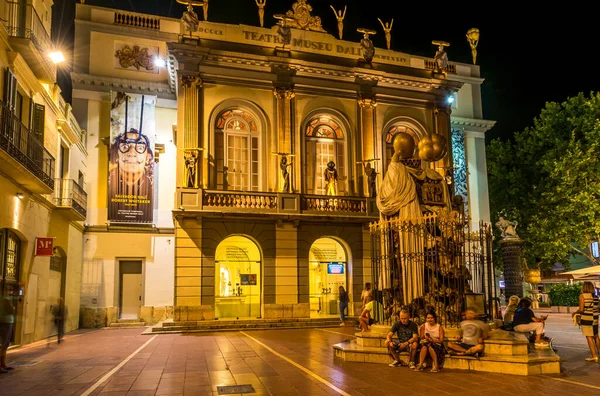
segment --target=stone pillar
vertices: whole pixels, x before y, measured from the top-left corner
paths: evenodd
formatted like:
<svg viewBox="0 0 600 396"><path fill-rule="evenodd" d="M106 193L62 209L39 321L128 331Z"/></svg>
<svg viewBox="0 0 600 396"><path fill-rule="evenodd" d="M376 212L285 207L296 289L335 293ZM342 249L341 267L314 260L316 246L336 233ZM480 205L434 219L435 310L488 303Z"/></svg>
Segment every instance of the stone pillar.
<svg viewBox="0 0 600 396"><path fill-rule="evenodd" d="M360 132L359 139L361 143L360 160L375 159L375 108L377 105L374 95L370 98L362 97L358 99L358 103L360 110ZM364 175L362 168L361 168L357 176L357 190L360 192L361 196L369 196L368 180Z"/></svg>
<svg viewBox="0 0 600 396"><path fill-rule="evenodd" d="M503 238L500 242L504 268L505 290L507 298L513 295L516 295L522 298L523 296L523 284L522 261L522 246L523 241L519 237L514 238Z"/></svg>
<svg viewBox="0 0 600 396"><path fill-rule="evenodd" d="M179 79L178 100L178 113L177 120L178 124L177 133L177 145L179 149L177 155L177 173L176 178L178 187L197 188L207 188L208 180L208 150L204 143L205 138L202 132L201 107L202 86L202 81L198 75L194 74L181 74ZM196 153L198 159L196 165L196 181L194 186L188 186L185 179L186 169L185 156L191 154L192 152ZM197 149L205 148L201 151Z"/></svg>
<svg viewBox="0 0 600 396"><path fill-rule="evenodd" d="M435 129L435 133L445 138L447 143L447 153L444 158L434 163L434 167L437 168L452 169L453 165L452 151L451 118L451 110L449 106L436 105L433 110L434 114Z"/></svg>
<svg viewBox="0 0 600 396"><path fill-rule="evenodd" d="M292 87L275 87L273 93L276 99L277 135L277 153L291 153L295 155L292 138L292 99L296 96ZM276 167L278 176L277 191L282 191L284 181L279 170L279 162L282 158L278 155ZM294 172L291 173L290 188L291 192L297 190L294 176ZM288 157L288 163L291 161L296 162L293 157ZM295 169L296 167L291 168Z"/></svg>

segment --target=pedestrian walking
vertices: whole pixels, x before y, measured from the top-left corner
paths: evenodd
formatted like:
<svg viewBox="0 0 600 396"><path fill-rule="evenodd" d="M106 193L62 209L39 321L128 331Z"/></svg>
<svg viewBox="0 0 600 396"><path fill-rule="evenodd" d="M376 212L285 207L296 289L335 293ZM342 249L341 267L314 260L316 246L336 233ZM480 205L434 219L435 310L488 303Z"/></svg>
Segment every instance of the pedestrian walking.
<svg viewBox="0 0 600 396"><path fill-rule="evenodd" d="M7 365L7 351L11 340L15 322L16 322L16 309L14 291L12 288L8 288L8 295L3 295L0 301L0 375L14 368Z"/></svg>
<svg viewBox="0 0 600 396"><path fill-rule="evenodd" d="M59 298L57 301L57 305L53 307L53 312L54 322L57 328L57 334L58 340L56 341L60 344L64 335L65 321L68 315L68 311L63 298Z"/></svg>
<svg viewBox="0 0 600 396"><path fill-rule="evenodd" d="M340 326L344 326L345 325L344 320L345 322L345 312L348 307L349 298L348 295L343 286L339 286L339 310L341 323Z"/></svg>
<svg viewBox="0 0 600 396"><path fill-rule="evenodd" d="M572 314L572 316L581 315L580 319L580 323L583 335L585 336L591 352L591 357L586 358L585 361L595 362L599 362L600 350L600 340L598 332L599 301L595 294L595 287L592 282L586 281L582 287L582 291L579 297L579 306L577 311Z"/></svg>

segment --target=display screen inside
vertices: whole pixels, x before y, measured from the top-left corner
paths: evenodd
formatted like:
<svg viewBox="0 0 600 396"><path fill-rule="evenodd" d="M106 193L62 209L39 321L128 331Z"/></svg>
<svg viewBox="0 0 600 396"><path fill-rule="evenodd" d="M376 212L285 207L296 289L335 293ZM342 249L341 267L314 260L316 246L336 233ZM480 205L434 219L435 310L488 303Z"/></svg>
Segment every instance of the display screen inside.
<svg viewBox="0 0 600 396"><path fill-rule="evenodd" d="M327 269L328 274L344 274L344 264L334 263L329 263L328 266L328 271Z"/></svg>

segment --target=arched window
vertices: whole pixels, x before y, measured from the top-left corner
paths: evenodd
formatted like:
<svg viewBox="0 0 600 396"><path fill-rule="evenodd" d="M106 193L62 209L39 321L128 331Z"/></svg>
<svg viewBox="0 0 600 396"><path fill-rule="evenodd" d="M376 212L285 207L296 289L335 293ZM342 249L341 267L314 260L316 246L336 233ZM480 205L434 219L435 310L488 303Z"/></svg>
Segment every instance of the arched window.
<svg viewBox="0 0 600 396"><path fill-rule="evenodd" d="M338 173L338 194L343 195L347 188L346 185L347 178L346 169L346 145L344 133L339 121L331 115L327 114L322 114L312 117L305 127L305 156L306 160L305 165L306 185L307 193L321 195L326 194L324 173L328 163L332 161L336 164L336 168Z"/></svg>
<svg viewBox="0 0 600 396"><path fill-rule="evenodd" d="M419 141L418 135L415 130L407 126L402 123L397 123L389 127L387 132L385 136L385 170L390 165L391 160L394 153L393 144L393 139L396 134L402 132L406 133L412 136L415 142L415 152L412 158L418 158L418 151L416 147Z"/></svg>
<svg viewBox="0 0 600 396"><path fill-rule="evenodd" d="M13 288L18 291L20 268L20 258L21 242L18 236L10 230L6 229L1 229L0 234L0 280L2 280L2 289L0 293L5 293L8 287Z"/></svg>
<svg viewBox="0 0 600 396"><path fill-rule="evenodd" d="M260 133L256 119L252 113L240 108L235 108L222 111L217 118L215 128L215 162L217 177L217 188L225 190L250 191L258 191L261 182L260 177L260 152L261 148Z"/></svg>

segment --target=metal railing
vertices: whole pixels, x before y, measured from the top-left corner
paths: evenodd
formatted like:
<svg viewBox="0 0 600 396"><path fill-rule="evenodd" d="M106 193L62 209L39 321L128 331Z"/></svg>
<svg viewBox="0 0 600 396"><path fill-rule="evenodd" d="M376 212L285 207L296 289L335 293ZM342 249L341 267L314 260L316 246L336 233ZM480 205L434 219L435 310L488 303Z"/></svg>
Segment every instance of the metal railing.
<svg viewBox="0 0 600 396"><path fill-rule="evenodd" d="M56 65L47 57L47 53L53 49L53 44L49 33L44 26L34 7L30 4L26 4L24 0L18 2L14 1L6 1L6 16L5 25L9 36L30 39L34 45L46 61L46 67L56 76Z"/></svg>
<svg viewBox="0 0 600 396"><path fill-rule="evenodd" d="M4 102L0 101L0 147L16 160L24 166L49 187L54 189L54 177L55 159L44 147L42 143L32 134L28 128L24 126L18 117L6 106Z"/></svg>
<svg viewBox="0 0 600 396"><path fill-rule="evenodd" d="M55 190L53 195L54 203L57 207L68 207L73 209L79 213L85 218L87 214L87 194L81 186L72 179L63 179L57 178L55 181Z"/></svg>
<svg viewBox="0 0 600 396"><path fill-rule="evenodd" d="M400 309L408 310L413 321L419 324L424 323L427 312L434 309L438 316L438 322L444 326L458 326L463 312L467 309L473 309L482 317L491 318L494 314L495 289L494 270L492 262L492 225L481 222L477 231L470 231L469 223L461 217L428 215L419 218L382 220L370 225L372 248L372 288L377 310L376 315L383 323L391 325L397 319L395 315Z"/></svg>
<svg viewBox="0 0 600 396"><path fill-rule="evenodd" d="M114 18L114 24L130 26L141 28L156 30L160 30L160 18L139 14L125 12L119 11L115 11Z"/></svg>

